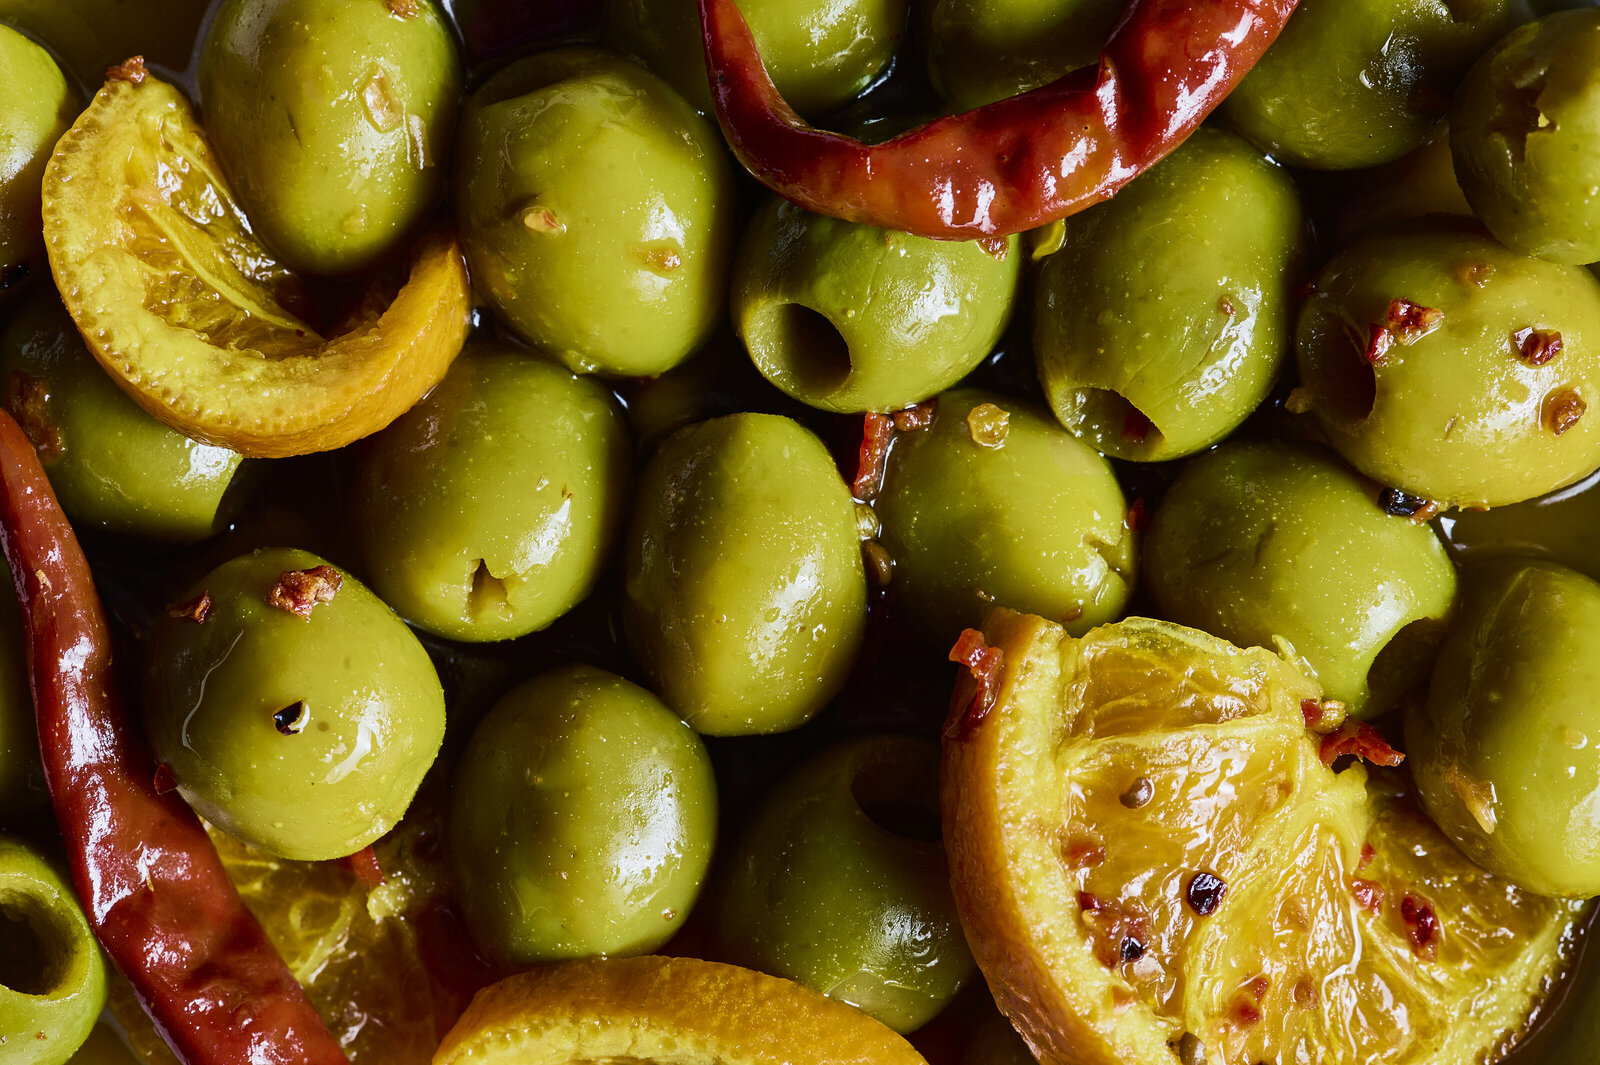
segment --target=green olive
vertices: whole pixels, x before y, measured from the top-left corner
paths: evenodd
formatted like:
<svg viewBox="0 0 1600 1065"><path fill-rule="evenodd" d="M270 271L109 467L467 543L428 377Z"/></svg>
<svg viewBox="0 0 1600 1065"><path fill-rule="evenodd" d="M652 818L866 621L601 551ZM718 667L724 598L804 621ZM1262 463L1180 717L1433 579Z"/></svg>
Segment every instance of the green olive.
<svg viewBox="0 0 1600 1065"><path fill-rule="evenodd" d="M432 212L442 188L462 76L451 31L432 0L222 0L200 51L199 78L206 132L254 229L290 267L313 274L343 274L365 270L392 251Z"/></svg>
<svg viewBox="0 0 1600 1065"><path fill-rule="evenodd" d="M735 414L688 427L668 438L641 475L626 545L624 623L628 643L666 701L696 729L711 736L785 731L808 721L840 690L854 663L866 623L866 583L853 500L822 441L790 419L771 415Z"/></svg>
<svg viewBox="0 0 1600 1065"><path fill-rule="evenodd" d="M37 293L21 308L0 339L0 378L4 378L4 408L19 420L35 446L64 510L79 527L96 527L120 534L174 542L193 542L214 534L228 519L234 494L229 492L241 470L242 457L227 449L194 441L156 420L133 402L99 366L52 288Z"/></svg>
<svg viewBox="0 0 1600 1065"><path fill-rule="evenodd" d="M1429 525L1387 513L1379 503L1380 488L1356 474L1323 447L1279 441L1230 444L1193 460L1171 487L1154 517L1145 540L1144 577L1161 616L1245 646L1273 647L1281 637L1312 670L1327 696L1345 702L1351 713L1365 717L1392 708L1426 673L1455 595L1457 576L1442 544Z"/></svg>
<svg viewBox="0 0 1600 1065"><path fill-rule="evenodd" d="M1020 275L1022 255L1015 236L991 253L975 242L938 241L813 214L780 199L769 199L750 225L735 264L732 302L735 327L763 375L785 393L813 406L839 412L886 411L907 407L956 383L988 355L1009 320Z"/></svg>
<svg viewBox="0 0 1600 1065"><path fill-rule="evenodd" d="M148 640L144 715L153 754L169 770L184 798L204 817L247 844L284 858L315 861L348 855L372 843L400 819L440 747L444 726L444 697L429 657L410 630L367 588L308 552L275 548L241 556L214 569L163 616Z"/></svg>
<svg viewBox="0 0 1600 1065"><path fill-rule="evenodd" d="M1317 219L1317 235L1325 247L1341 248L1372 231L1396 229L1428 214L1445 214L1468 217L1473 213L1458 183L1451 154L1448 126L1441 125L1422 146L1395 161L1368 168L1309 175L1311 187L1307 189L1308 201L1320 196L1325 209Z"/></svg>
<svg viewBox="0 0 1600 1065"><path fill-rule="evenodd" d="M1484 56L1465 78L1451 110L1451 145L1461 184L1474 211L1496 237L1517 251L1556 262L1580 265L1600 259L1600 10L1590 8L1551 15L1515 30Z"/></svg>
<svg viewBox="0 0 1600 1065"><path fill-rule="evenodd" d="M57 140L70 127L76 116L77 94L69 86L60 68L45 49L10 27L0 23L0 83L6 86L5 100L0 103L0 295L34 274L47 273L41 213L41 186L44 170Z"/></svg>
<svg viewBox="0 0 1600 1065"><path fill-rule="evenodd" d="M47 858L20 840L0 836L0 1037L0 1060L7 1065L65 1065L87 1038L106 1002L107 972L97 943L70 884Z"/></svg>
<svg viewBox="0 0 1600 1065"><path fill-rule="evenodd" d="M574 371L647 377L668 370L703 343L722 319L735 224L732 176L719 133L658 78L635 64L598 49L567 48L539 54L511 65L481 86L464 109L460 142L457 199L462 232L475 283L499 316L522 337L552 353Z"/></svg>
<svg viewBox="0 0 1600 1065"><path fill-rule="evenodd" d="M578 664L532 679L503 696L475 731L456 770L449 827L460 898L474 941L490 956L512 967L569 958L647 953L664 944L687 918L708 868L717 822L717 790L709 757L700 738L653 694L617 676Z"/></svg>
<svg viewBox="0 0 1600 1065"><path fill-rule="evenodd" d="M1039 375L1056 415L1066 427L1104 454L1141 461L1168 460L1206 448L1230 433L1266 398L1289 351L1293 293L1301 279L1304 219L1293 180L1236 135L1204 127L1165 160L1110 201L1066 220L1064 245L1045 261L1037 289L1034 343Z"/></svg>
<svg viewBox="0 0 1600 1065"><path fill-rule="evenodd" d="M1472 859L1497 874L1537 894L1581 898L1600 896L1600 837L1595 833L1593 812L1600 801L1600 710L1592 696L1600 687L1600 583L1557 564L1501 560L1469 574L1461 614L1444 641L1425 706L1409 715L1406 733L1409 762L1426 810Z"/></svg>
<svg viewBox="0 0 1600 1065"><path fill-rule="evenodd" d="M893 562L891 593L899 610L929 638L947 646L966 627L978 627L992 607L1003 606L1061 621L1074 635L1119 618L1135 582L1136 539L1127 522L1128 507L1109 463L1043 412L1006 397L973 390L956 390L937 397L930 427L898 434L891 449L883 488L873 504L882 524L881 540Z"/></svg>
<svg viewBox="0 0 1600 1065"><path fill-rule="evenodd" d="M8 587L0 588L0 822L36 815L47 800L35 715L25 657L26 652L20 612L6 571L0 566L0 575L5 578Z"/></svg>
<svg viewBox="0 0 1600 1065"><path fill-rule="evenodd" d="M367 444L356 478L354 516L374 591L409 621L437 635L469 642L506 639L542 629L587 596L599 578L628 503L632 453L627 430L613 397L595 382L524 352L474 343L424 400Z"/></svg>
<svg viewBox="0 0 1600 1065"><path fill-rule="evenodd" d="M1357 469L1381 483L1442 504L1496 506L1526 500L1578 480L1600 466L1600 416L1586 415L1588 404L1600 401L1600 284L1587 270L1525 258L1502 247L1472 222L1438 219L1370 236L1340 254L1326 266L1298 320L1297 347L1303 390L1289 400L1292 409L1310 409L1337 450Z"/></svg>
<svg viewBox="0 0 1600 1065"><path fill-rule="evenodd" d="M1421 145L1446 111L1458 82L1476 58L1515 23L1515 0L1465 0L1448 4L1430 0L1302 0L1279 37L1224 103L1222 112L1238 131L1284 164L1314 169L1343 169L1370 166L1396 159Z"/></svg>
<svg viewBox="0 0 1600 1065"><path fill-rule="evenodd" d="M1095 63L1115 24L1127 6L1120 0L921 0L929 70L934 86L956 111L966 111L1046 84L1072 70Z"/></svg>
<svg viewBox="0 0 1600 1065"><path fill-rule="evenodd" d="M723 948L734 962L801 982L859 1008L903 1034L920 1027L948 1004L975 970L954 905L938 825L938 747L929 741L904 737L867 737L846 741L797 768L762 801L746 826L730 867L717 927Z"/></svg>

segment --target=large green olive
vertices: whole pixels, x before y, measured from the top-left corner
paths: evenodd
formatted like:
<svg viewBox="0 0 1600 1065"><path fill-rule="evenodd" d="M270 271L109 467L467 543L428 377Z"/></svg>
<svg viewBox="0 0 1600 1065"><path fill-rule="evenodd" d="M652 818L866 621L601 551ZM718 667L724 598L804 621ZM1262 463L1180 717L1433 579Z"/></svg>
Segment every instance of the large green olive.
<svg viewBox="0 0 1600 1065"><path fill-rule="evenodd" d="M1265 441L1229 445L1193 460L1169 490L1145 537L1144 578L1161 616L1243 645L1271 646L1281 636L1312 669L1327 696L1346 702L1351 712L1364 717L1390 708L1425 675L1456 593L1455 570L1430 526L1388 514L1378 501L1380 490L1318 445Z"/></svg>
<svg viewBox="0 0 1600 1065"><path fill-rule="evenodd" d="M921 0L929 69L935 87L956 111L966 111L1043 85L1072 70L1096 62L1113 26L1128 6L1121 0Z"/></svg>
<svg viewBox="0 0 1600 1065"><path fill-rule="evenodd" d="M1039 375L1056 415L1067 428L1105 454L1143 461L1171 459L1206 448L1231 432L1266 398L1289 351L1293 293L1301 279L1304 220L1293 180L1236 135L1204 127L1164 161L1108 202L1068 219L1063 246L1046 260L1037 288L1034 342Z"/></svg>
<svg viewBox="0 0 1600 1065"><path fill-rule="evenodd" d="M444 729L444 700L431 660L407 627L369 590L308 552L275 548L241 556L213 570L163 617L148 638L144 717L153 754L171 773L180 792L201 815L249 845L287 859L318 860L348 855L370 844L400 820L439 749Z"/></svg>
<svg viewBox="0 0 1600 1065"><path fill-rule="evenodd" d="M29 686L20 611L10 584L9 572L0 566L0 577L8 585L0 590L0 822L36 814L47 800L33 703Z"/></svg>
<svg viewBox="0 0 1600 1065"><path fill-rule="evenodd" d="M503 697L477 728L456 770L452 800L450 845L465 915L476 944L490 956L510 966L589 956L648 953L666 942L687 918L708 868L717 822L717 790L709 757L700 738L654 695L617 676L578 664L529 680Z"/></svg>
<svg viewBox="0 0 1600 1065"><path fill-rule="evenodd" d="M928 741L903 737L868 737L846 741L797 768L764 799L747 824L728 870L718 929L723 949L737 963L798 981L859 1008L903 1033L920 1027L947 1005L975 970L951 895L943 847L938 841L938 748Z"/></svg>
<svg viewBox="0 0 1600 1065"><path fill-rule="evenodd" d="M1383 484L1444 504L1497 506L1531 498L1580 479L1600 466L1600 416L1585 414L1588 404L1600 401L1600 284L1587 270L1525 258L1504 248L1471 222L1440 219L1370 236L1337 256L1324 270L1298 321L1297 348L1303 386L1290 407L1312 411L1336 449L1357 469Z"/></svg>
<svg viewBox="0 0 1600 1065"><path fill-rule="evenodd" d="M791 420L773 415L735 414L687 427L666 440L641 475L626 545L624 622L628 643L666 701L702 734L731 735L785 731L807 721L840 690L855 661L865 626L866 582L853 500L822 441Z"/></svg>
<svg viewBox="0 0 1600 1065"><path fill-rule="evenodd" d="M647 377L668 370L702 344L721 320L735 226L732 178L720 135L662 81L641 67L603 50L568 48L534 55L501 71L474 94L463 113L456 192L461 226L475 283L504 322L578 372Z"/></svg>
<svg viewBox="0 0 1600 1065"><path fill-rule="evenodd" d="M891 592L898 607L928 638L948 645L966 627L978 627L992 607L1004 606L1061 621L1076 635L1118 618L1133 588L1137 550L1122 491L1108 462L1033 406L985 392L959 389L937 397L931 426L898 434L892 446L883 487L874 504L882 524L882 542L893 561Z"/></svg>
<svg viewBox="0 0 1600 1065"><path fill-rule="evenodd" d="M454 364L439 387L366 446L355 484L354 517L374 591L408 620L438 635L472 641L506 639L542 629L586 597L598 580L628 503L632 456L628 433L612 395L593 381L524 352L476 343Z"/></svg>
<svg viewBox="0 0 1600 1065"><path fill-rule="evenodd" d="M1465 78L1451 110L1451 147L1463 189L1476 214L1496 237L1517 251L1558 262L1581 265L1600 259L1600 10L1591 8L1554 14L1515 30L1484 56Z"/></svg>
<svg viewBox="0 0 1600 1065"><path fill-rule="evenodd" d="M1600 687L1600 583L1557 564L1501 560L1469 574L1461 614L1443 643L1425 707L1412 712L1407 723L1408 760L1426 809L1469 856L1489 870L1539 894L1583 898L1600 895L1600 836L1594 828L1594 811L1600 800L1600 708L1593 696Z"/></svg>
<svg viewBox="0 0 1600 1065"><path fill-rule="evenodd" d="M735 264L732 306L735 327L763 375L784 392L813 406L840 412L892 411L918 402L959 381L989 353L1010 318L1023 259L1015 236L992 252L974 242L937 241L813 214L783 200L771 198L752 221Z"/></svg>
<svg viewBox="0 0 1600 1065"><path fill-rule="evenodd" d="M317 275L362 271L393 250L435 207L447 166L462 74L451 31L431 0L386 3L375 0L224 0L214 17L201 50L199 76L206 131L255 230L290 267Z"/></svg>
<svg viewBox="0 0 1600 1065"><path fill-rule="evenodd" d="M121 391L95 360L52 288L37 293L18 312L0 339L0 369L6 410L17 418L35 445L62 506L75 523L121 534L177 542L198 541L216 532L228 517L229 490L241 470L242 457L224 448L195 441L157 421Z"/></svg>
<svg viewBox="0 0 1600 1065"><path fill-rule="evenodd" d="M5 97L0 104L0 294L34 274L46 272L41 211L41 184L45 167L58 138L70 127L76 115L76 96L56 63L43 48L7 25L0 24L0 85L6 86Z"/></svg>
<svg viewBox="0 0 1600 1065"><path fill-rule="evenodd" d="M1396 159L1422 144L1446 109L1458 82L1477 57L1514 24L1514 0L1462 0L1448 4L1432 0L1302 0L1277 40L1223 104L1223 113L1241 133L1285 164L1316 169L1342 169L1369 166Z"/></svg>

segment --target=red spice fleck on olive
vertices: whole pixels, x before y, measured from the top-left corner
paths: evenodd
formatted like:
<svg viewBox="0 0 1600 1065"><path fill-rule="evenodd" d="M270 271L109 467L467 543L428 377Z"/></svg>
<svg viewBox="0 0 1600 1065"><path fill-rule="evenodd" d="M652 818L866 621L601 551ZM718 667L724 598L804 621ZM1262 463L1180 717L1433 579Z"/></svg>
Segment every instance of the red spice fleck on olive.
<svg viewBox="0 0 1600 1065"><path fill-rule="evenodd" d="M894 429L893 419L883 414L869 411L864 417L862 441L858 453L858 470L851 489L856 499L866 501L874 498L881 487L888 453Z"/></svg>
<svg viewBox="0 0 1600 1065"><path fill-rule="evenodd" d="M1121 431L1122 439L1129 443L1136 444L1144 444L1153 425L1149 418L1136 409L1130 409L1125 415Z"/></svg>
<svg viewBox="0 0 1600 1065"><path fill-rule="evenodd" d="M1384 905L1386 893L1383 887L1375 881L1359 878L1355 878L1350 881L1350 892L1361 909L1381 915Z"/></svg>
<svg viewBox="0 0 1600 1065"><path fill-rule="evenodd" d="M895 430L899 432L907 432L925 429L931 426L935 410L935 400L929 400L893 413L892 418Z"/></svg>
<svg viewBox="0 0 1600 1065"><path fill-rule="evenodd" d="M1405 756L1394 749L1372 725L1363 721L1346 721L1338 730L1324 737L1319 747L1319 757L1325 766L1331 766L1345 756L1350 755L1381 766L1393 767L1403 763Z"/></svg>
<svg viewBox="0 0 1600 1065"><path fill-rule="evenodd" d="M207 591L201 594L187 601L170 605L166 608L169 616L178 619L187 619L198 624L205 624L213 607L213 602Z"/></svg>
<svg viewBox="0 0 1600 1065"><path fill-rule="evenodd" d="M106 72L107 81L124 81L137 85L142 83L148 75L143 55L135 55L118 65L109 68Z"/></svg>
<svg viewBox="0 0 1600 1065"><path fill-rule="evenodd" d="M1546 428L1556 436L1562 435L1576 425L1587 410L1587 404L1575 389L1567 388L1548 394L1543 403L1543 420Z"/></svg>
<svg viewBox="0 0 1600 1065"><path fill-rule="evenodd" d="M1512 340L1520 357L1531 366L1541 366L1550 362L1560 355L1565 345L1560 331L1546 330L1538 330L1529 326L1512 333Z"/></svg>
<svg viewBox="0 0 1600 1065"><path fill-rule="evenodd" d="M1401 905L1401 915L1414 951L1419 957L1432 958L1436 955L1438 942L1442 935L1442 927L1431 902L1414 895L1408 894L1403 897Z"/></svg>
<svg viewBox="0 0 1600 1065"><path fill-rule="evenodd" d="M1371 365L1375 367L1383 365L1387 360L1388 354L1394 340L1394 334L1382 325L1371 325L1369 329L1366 345L1362 352L1362 357Z"/></svg>
<svg viewBox="0 0 1600 1065"><path fill-rule="evenodd" d="M1126 526L1132 531L1139 532L1147 526L1147 517L1144 499L1140 497L1135 499L1128 512L1125 521Z"/></svg>
<svg viewBox="0 0 1600 1065"><path fill-rule="evenodd" d="M305 570L283 572L267 597L269 605L309 620L315 606L333 601L342 584L342 576L330 566L321 565Z"/></svg>
<svg viewBox="0 0 1600 1065"><path fill-rule="evenodd" d="M1424 306L1402 298L1394 298L1389 305L1384 324L1394 339L1404 345L1412 344L1429 334L1442 323L1444 315L1441 310Z"/></svg>

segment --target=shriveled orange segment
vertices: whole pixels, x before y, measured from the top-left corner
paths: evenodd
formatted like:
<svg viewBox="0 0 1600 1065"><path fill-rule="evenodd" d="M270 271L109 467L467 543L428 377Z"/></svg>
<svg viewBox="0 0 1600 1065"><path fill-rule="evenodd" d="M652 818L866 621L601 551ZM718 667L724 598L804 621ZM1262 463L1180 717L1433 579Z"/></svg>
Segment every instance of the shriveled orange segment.
<svg viewBox="0 0 1600 1065"><path fill-rule="evenodd" d="M1564 966L1580 905L1530 895L1472 865L1413 804L1396 773L1355 764L1336 772L1320 759L1321 737L1307 731L1303 702L1321 698L1315 683L1287 659L1260 648L1243 650L1194 630L1134 618L1074 639L1053 622L997 611L983 636L1002 656L988 706L967 707L974 685L957 691L958 716L946 742L942 792L947 850L967 937L998 1001L1045 1065L1239 1065L1483 1065L1497 1060L1521 1033Z"/></svg>
<svg viewBox="0 0 1600 1065"><path fill-rule="evenodd" d="M593 1065L614 1062L630 1065L926 1065L924 1060L900 1035L858 1010L798 984L739 967L696 959L651 957L574 961L540 968L505 979L481 991L439 1048L433 1065Z"/></svg>
<svg viewBox="0 0 1600 1065"><path fill-rule="evenodd" d="M453 238L441 233L425 238L415 254L408 280L388 305L370 307L340 336L323 338L291 310L301 285L256 238L226 183L191 108L175 88L146 73L141 80L110 80L58 144L44 178L44 225L51 267L64 301L97 358L134 399L157 418L192 437L253 456L280 457L336 448L382 429L435 385L463 346L469 325L470 293L461 250Z"/></svg>

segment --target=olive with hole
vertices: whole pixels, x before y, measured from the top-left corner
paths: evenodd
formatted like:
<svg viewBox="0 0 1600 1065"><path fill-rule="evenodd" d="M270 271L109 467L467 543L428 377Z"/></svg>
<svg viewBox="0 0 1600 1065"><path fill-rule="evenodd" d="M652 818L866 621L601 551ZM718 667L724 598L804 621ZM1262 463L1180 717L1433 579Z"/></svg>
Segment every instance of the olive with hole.
<svg viewBox="0 0 1600 1065"><path fill-rule="evenodd" d="M649 953L666 942L685 922L708 868L717 824L717 790L709 756L698 735L653 694L619 677L578 664L529 680L504 696L477 727L457 767L451 801L450 844L460 900L474 941L490 957L512 968L568 958Z"/></svg>
<svg viewBox="0 0 1600 1065"><path fill-rule="evenodd" d="M666 702L700 732L711 735L740 735L786 731L807 722L841 689L854 664L866 624L866 580L853 500L822 441L794 421L775 415L735 414L689 426L666 440L641 475L625 544L624 631L628 644Z"/></svg>
<svg viewBox="0 0 1600 1065"><path fill-rule="evenodd" d="M266 549L233 559L214 569L169 606L148 636L145 659L145 722L152 753L196 812L231 835L277 857L311 861L342 857L367 847L399 821L441 747L445 716L442 688L427 653L401 619L354 578L304 550Z"/></svg>
<svg viewBox="0 0 1600 1065"><path fill-rule="evenodd" d="M463 108L455 196L462 235L475 285L497 315L521 337L555 356L573 370L625 377L656 375L673 367L706 341L722 320L736 223L732 174L719 132L651 72L608 51L573 47L541 53L512 64L485 82Z"/></svg>
<svg viewBox="0 0 1600 1065"><path fill-rule="evenodd" d="M354 489L353 516L373 590L408 621L437 635L464 641L503 640L542 629L586 597L599 579L628 503L632 458L630 437L614 398L596 382L521 350L474 342L429 395L364 447Z"/></svg>
<svg viewBox="0 0 1600 1065"><path fill-rule="evenodd" d="M35 819L48 801L41 759L34 706L30 689L21 614L9 582L9 571L0 566L0 576L6 580L8 586L0 589L0 824Z"/></svg>
<svg viewBox="0 0 1600 1065"><path fill-rule="evenodd" d="M57 140L72 125L77 113L77 93L68 84L62 71L44 48L16 30L0 22L0 83L7 87L5 99L0 105L0 298L33 275L49 273L44 253L41 189L44 170Z"/></svg>
<svg viewBox="0 0 1600 1065"><path fill-rule="evenodd" d="M1063 246L1045 261L1037 285L1034 345L1039 377L1061 423L1104 454L1139 461L1168 460L1209 447L1232 431L1267 397L1289 352L1294 293L1301 280L1305 220L1293 180L1233 133L1206 127L1111 200L1066 220Z"/></svg>
<svg viewBox="0 0 1600 1065"><path fill-rule="evenodd" d="M814 214L775 197L756 212L735 262L732 306L734 325L760 372L783 392L814 407L842 413L895 410L918 402L956 383L988 355L1009 321L1020 276L1022 255L1016 236L990 247L974 242L938 241Z"/></svg>
<svg viewBox="0 0 1600 1065"><path fill-rule="evenodd" d="M1127 504L1109 462L1041 411L1008 397L976 390L955 390L936 397L930 426L895 434L882 487L873 502L882 526L881 541L893 562L889 588L897 611L928 638L947 647L964 628L980 626L990 609L1001 605L1059 620L1077 635L1120 617L1136 579L1136 537L1129 525Z"/></svg>
<svg viewBox="0 0 1600 1065"><path fill-rule="evenodd" d="M1600 399L1600 282L1586 270L1520 256L1492 239L1476 222L1443 218L1418 221L1395 231L1373 234L1342 252L1325 267L1297 320L1297 353L1303 387L1289 397L1290 410L1311 412L1335 448L1358 470L1382 484L1442 505L1498 506L1526 500L1575 482L1600 467L1600 417L1587 409Z"/></svg>
<svg viewBox="0 0 1600 1065"><path fill-rule="evenodd" d="M88 1037L106 1003L107 970L94 935L66 876L36 848L15 838L0 836L0 1036L0 1060L9 1065L65 1065Z"/></svg>
<svg viewBox="0 0 1600 1065"><path fill-rule="evenodd" d="M1144 542L1144 581L1161 616L1244 646L1275 647L1276 639L1286 640L1314 673L1327 697L1344 702L1352 714L1365 717L1391 709L1424 682L1456 593L1456 573L1444 547L1430 525L1388 513L1379 502L1380 490L1321 446L1280 441L1233 443L1190 461L1155 513Z"/></svg>
<svg viewBox="0 0 1600 1065"><path fill-rule="evenodd" d="M965 111L1047 84L1072 70L1096 63L1111 31L1127 6L1120 0L921 0L919 5L925 33L928 68L934 86L955 111Z"/></svg>
<svg viewBox="0 0 1600 1065"><path fill-rule="evenodd" d="M725 954L738 964L793 979L857 1007L903 1034L922 1026L952 1000L974 970L951 893L938 822L938 746L927 740L905 737L866 737L844 741L795 769L759 803L745 829L727 871L716 931Z"/></svg>

